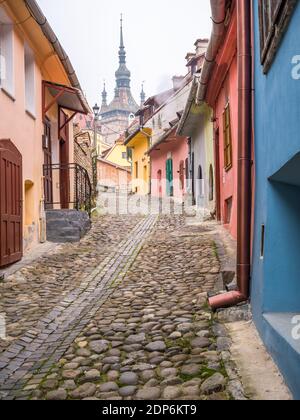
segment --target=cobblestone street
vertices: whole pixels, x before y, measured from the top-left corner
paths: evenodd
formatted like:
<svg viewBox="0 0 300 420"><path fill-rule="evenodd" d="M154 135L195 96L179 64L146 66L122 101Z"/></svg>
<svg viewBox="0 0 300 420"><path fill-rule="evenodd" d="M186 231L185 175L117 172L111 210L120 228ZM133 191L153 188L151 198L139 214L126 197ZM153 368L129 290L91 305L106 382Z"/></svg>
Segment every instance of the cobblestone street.
<svg viewBox="0 0 300 420"><path fill-rule="evenodd" d="M208 226L188 226L183 216L150 217L126 216L119 217L103 216L95 222L91 232L78 244L60 246L52 252L7 278L0 286L1 295L0 312L6 314L8 340L1 342L0 365L0 399L45 399L49 400L86 399L114 400L123 399L155 400L160 399L178 400L191 399L245 399L230 353L230 341L225 327L215 322L207 304L207 292L214 290L220 270L216 247Z"/></svg>

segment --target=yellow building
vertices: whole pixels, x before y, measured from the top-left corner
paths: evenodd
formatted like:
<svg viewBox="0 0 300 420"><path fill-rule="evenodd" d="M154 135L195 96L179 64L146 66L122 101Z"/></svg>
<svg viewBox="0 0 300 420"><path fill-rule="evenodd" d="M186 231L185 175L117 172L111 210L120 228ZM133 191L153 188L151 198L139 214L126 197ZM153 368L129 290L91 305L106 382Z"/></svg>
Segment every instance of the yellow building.
<svg viewBox="0 0 300 420"><path fill-rule="evenodd" d="M125 142L131 162L132 168L132 192L137 194L144 195L150 194L151 176L150 158L147 154L148 149L149 150L152 131L150 128L143 128L139 127L133 131L133 129L129 130L128 136Z"/></svg>
<svg viewBox="0 0 300 420"><path fill-rule="evenodd" d="M125 144L124 143L124 139L120 139L115 142L115 144L108 152L105 156L105 160L112 163L125 168L130 168L132 164L128 161L127 154L127 148Z"/></svg>

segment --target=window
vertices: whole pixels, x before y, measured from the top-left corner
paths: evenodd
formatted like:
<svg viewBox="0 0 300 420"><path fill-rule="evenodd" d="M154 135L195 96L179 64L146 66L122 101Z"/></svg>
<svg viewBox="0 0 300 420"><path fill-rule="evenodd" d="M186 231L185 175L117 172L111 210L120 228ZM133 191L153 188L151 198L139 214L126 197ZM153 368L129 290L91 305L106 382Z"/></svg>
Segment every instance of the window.
<svg viewBox="0 0 300 420"><path fill-rule="evenodd" d="M261 60L265 74L267 73L276 54L276 51L288 24L297 1L295 0L259 0L260 39L261 49Z"/></svg>
<svg viewBox="0 0 300 420"><path fill-rule="evenodd" d="M122 155L122 159L126 159L127 161L127 152L123 152Z"/></svg>
<svg viewBox="0 0 300 420"><path fill-rule="evenodd" d="M26 111L30 112L33 116L35 113L35 74L34 65L35 67L34 55L31 49L25 44L24 51L24 60L25 82L25 105Z"/></svg>
<svg viewBox="0 0 300 420"><path fill-rule="evenodd" d="M225 170L228 171L232 168L232 141L231 128L230 107L229 102L225 108L223 115L223 120L224 142L224 162Z"/></svg>
<svg viewBox="0 0 300 420"><path fill-rule="evenodd" d="M0 29L0 85L9 95L14 96L14 80L13 57L13 27L7 17L3 15L4 11L3 13L0 8L0 22L1 20Z"/></svg>

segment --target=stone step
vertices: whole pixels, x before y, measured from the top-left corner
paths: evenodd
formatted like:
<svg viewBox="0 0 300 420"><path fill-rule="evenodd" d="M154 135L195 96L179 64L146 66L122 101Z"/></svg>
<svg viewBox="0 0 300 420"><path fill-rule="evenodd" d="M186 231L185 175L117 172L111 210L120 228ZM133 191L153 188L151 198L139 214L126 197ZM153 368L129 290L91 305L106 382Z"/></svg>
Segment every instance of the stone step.
<svg viewBox="0 0 300 420"><path fill-rule="evenodd" d="M81 240L84 236L91 228L91 222L87 213L79 211L73 210L47 210L46 213L47 235L47 240L50 242L60 243L69 242L77 242Z"/></svg>

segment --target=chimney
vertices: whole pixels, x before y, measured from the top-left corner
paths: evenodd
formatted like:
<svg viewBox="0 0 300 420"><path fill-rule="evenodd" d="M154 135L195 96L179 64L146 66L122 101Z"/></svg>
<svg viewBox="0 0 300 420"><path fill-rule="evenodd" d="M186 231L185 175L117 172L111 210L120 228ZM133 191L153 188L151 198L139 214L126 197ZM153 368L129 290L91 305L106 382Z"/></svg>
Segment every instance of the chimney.
<svg viewBox="0 0 300 420"><path fill-rule="evenodd" d="M196 50L196 54L197 56L201 55L205 53L207 49L209 41L208 39L198 39L195 43Z"/></svg>
<svg viewBox="0 0 300 420"><path fill-rule="evenodd" d="M194 53L187 53L186 57L185 58L187 62L187 65L189 63L191 59L195 57L196 54Z"/></svg>
<svg viewBox="0 0 300 420"><path fill-rule="evenodd" d="M182 85L183 79L184 81L184 76L175 76L172 78L173 84L173 89L176 90L180 89L180 88Z"/></svg>

